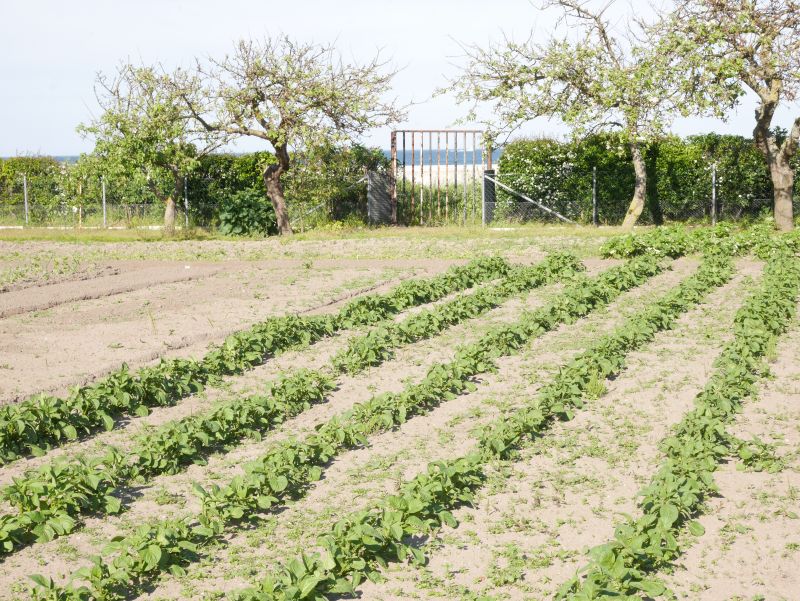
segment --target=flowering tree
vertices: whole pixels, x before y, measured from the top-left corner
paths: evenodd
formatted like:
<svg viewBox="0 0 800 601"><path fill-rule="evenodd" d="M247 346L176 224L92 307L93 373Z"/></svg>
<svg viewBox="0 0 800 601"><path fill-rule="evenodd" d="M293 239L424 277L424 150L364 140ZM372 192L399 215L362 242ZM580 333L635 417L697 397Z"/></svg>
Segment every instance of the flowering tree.
<svg viewBox="0 0 800 601"><path fill-rule="evenodd" d="M629 146L636 177L633 197L623 223L624 227L631 228L642 213L645 203L647 180L643 151L650 141L663 134L682 108L676 101L678 97L677 73L667 68L662 58L655 51L654 31L641 21L630 19L625 38L613 34L604 10L594 11L588 2L577 0L549 0L544 6L558 8L569 30L569 37L553 38L542 44L533 42L533 33L525 43L506 40L501 44L487 49L468 47L469 66L454 83L459 101L471 104L468 118L476 120L479 106L485 103L491 105L493 116L486 124L493 138L502 133L509 134L531 119L542 116L558 118L572 127L575 136L606 130L620 131Z"/></svg>
<svg viewBox="0 0 800 601"><path fill-rule="evenodd" d="M774 115L780 104L797 100L800 89L800 3L796 0L679 0L677 7L663 25L661 30L670 32L663 37L665 51L675 58L672 68L694 74L686 80L686 101L704 107L720 103L727 104L736 103L748 89L757 97L753 138L768 163L774 192L774 215L777 228L785 232L793 228L792 200L795 175L791 163L800 145L800 117L796 117L787 134L773 127Z"/></svg>
<svg viewBox="0 0 800 601"><path fill-rule="evenodd" d="M196 97L200 90L197 79L181 74L181 96L177 95L173 76L161 72L156 67L135 65L127 63L121 65L112 77L101 74L97 76L96 95L102 111L101 115L87 124L79 125L79 133L95 139L94 155L106 174L131 180L141 180L165 206L164 225L167 232L175 229L176 199L180 197L184 178L197 164L198 158L220 146L225 141L221 133L195 129L181 101L182 97Z"/></svg>
<svg viewBox="0 0 800 601"><path fill-rule="evenodd" d="M337 143L355 138L369 129L398 121L402 113L393 102L383 101L394 73L386 71L378 57L363 65L343 63L331 46L297 43L284 36L261 41L243 40L237 43L233 52L221 60L214 60L209 67L198 66L206 89L202 96L183 95L184 104L199 124L209 132L220 132L233 137L256 137L270 144L276 160L265 165L262 174L267 194L275 210L279 232L284 235L292 233L285 199L282 177L291 167L290 151L301 151L324 142Z"/></svg>

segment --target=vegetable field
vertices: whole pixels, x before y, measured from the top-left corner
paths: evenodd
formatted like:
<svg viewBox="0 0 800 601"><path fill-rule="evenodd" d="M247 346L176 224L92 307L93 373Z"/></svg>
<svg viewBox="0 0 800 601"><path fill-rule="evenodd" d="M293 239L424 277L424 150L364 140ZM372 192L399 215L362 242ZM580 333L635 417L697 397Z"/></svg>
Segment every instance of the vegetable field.
<svg viewBox="0 0 800 601"><path fill-rule="evenodd" d="M103 601L150 599L322 600L360 597L364 599L570 600L617 599L790 600L800 591L800 327L800 236L775 234L758 223L748 229L666 227L618 237L591 230L525 228L449 238L445 233L377 234L373 237L232 243L214 242L71 246L52 242L0 247L0 265L9 283L1 295L0 404L0 600Z"/></svg>

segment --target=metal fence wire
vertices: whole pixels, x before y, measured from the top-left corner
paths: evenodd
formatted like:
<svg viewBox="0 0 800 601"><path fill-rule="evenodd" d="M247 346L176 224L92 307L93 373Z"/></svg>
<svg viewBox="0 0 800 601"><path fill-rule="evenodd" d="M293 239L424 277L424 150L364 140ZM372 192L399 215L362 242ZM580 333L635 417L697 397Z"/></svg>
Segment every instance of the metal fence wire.
<svg viewBox="0 0 800 601"><path fill-rule="evenodd" d="M583 224L616 225L621 224L630 203L634 183L602 169L580 172L569 168L547 173L507 173L490 171L478 147L460 155L438 156L438 147L431 154L426 146L424 157L419 149L413 163L411 153L397 156L395 173L397 222L402 225L476 225L487 223L561 222L565 220ZM47 175L0 180L0 227L32 227L153 228L163 226L164 205L143 193L139 195L116 187L112 180L77 195L58 190ZM753 219L773 210L772 188L762 185L740 190L726 184L725 173L709 171L707 181L695 182L687 192L669 182L649 182L646 205L638 223L653 224L677 221L699 223ZM369 210L365 177L352 184L359 187L356 207L338 198L290 205L293 226L303 229L312 228L355 212L367 220L386 223L388 214L375 219ZM226 199L215 199L208 190L209 182L189 180L187 196L176 201L176 227L215 227ZM800 215L800 184L796 183L794 213Z"/></svg>
<svg viewBox="0 0 800 601"><path fill-rule="evenodd" d="M630 204L633 190L633 181L620 181L619 177L596 169L590 172L576 173L568 170L558 173L499 173L487 172L483 182L484 222L550 222L567 220L585 224L620 225ZM773 210L772 189L757 185L750 189L729 189L718 183L721 177L715 170L709 170L708 182L694 182L690 193L684 195L679 187L653 181L649 182L645 206L639 220L640 224L657 224L668 222L712 223L718 221L733 221L756 218ZM794 200L794 213L800 212L800 185L796 185Z"/></svg>

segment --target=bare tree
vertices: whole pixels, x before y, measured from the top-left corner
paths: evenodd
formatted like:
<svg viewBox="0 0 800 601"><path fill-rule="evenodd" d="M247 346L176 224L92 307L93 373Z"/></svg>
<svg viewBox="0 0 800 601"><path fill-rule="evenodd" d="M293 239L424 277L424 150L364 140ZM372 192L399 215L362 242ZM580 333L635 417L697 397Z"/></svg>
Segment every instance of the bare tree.
<svg viewBox="0 0 800 601"><path fill-rule="evenodd" d="M398 121L403 116L394 103L383 100L394 75L378 57L363 65L344 63L331 46L295 42L284 36L259 41L243 40L237 43L233 52L220 60L212 60L210 66L198 65L199 72L205 81L206 93L203 98L184 96L184 102L196 120L208 131L219 131L235 137L257 137L272 145L275 161L264 167L263 178L267 194L274 207L280 234L292 234L281 178L291 167L291 152L323 141L335 143L354 138L372 128Z"/></svg>
<svg viewBox="0 0 800 601"><path fill-rule="evenodd" d="M669 45L669 52L679 57L673 68L694 73L696 77L686 80L690 84L699 81L705 85L689 87L687 100L704 107L717 102L737 102L747 88L757 95L758 103L755 113L754 141L767 160L774 190L774 214L777 229L787 231L793 228L792 199L795 175L790 164L800 145L800 116L795 119L787 136L782 139L773 127L773 117L781 103L796 101L800 90L800 3L796 0L679 0L676 10L662 26L662 30L668 30L672 34L664 38Z"/></svg>
<svg viewBox="0 0 800 601"><path fill-rule="evenodd" d="M533 43L533 34L523 43L507 39L502 44L486 49L475 47L466 48L469 64L463 75L453 82L459 101L472 104L467 118L476 119L481 104L491 104L493 117L486 124L493 136L511 133L531 119L542 116L558 118L572 127L575 137L602 130L620 130L629 145L635 174L635 189L622 226L632 228L645 207L647 178L643 153L650 141L664 133L682 107L675 102L677 95L676 73L664 68L663 60L653 51L655 31L630 14L622 37L614 32L606 14L613 1L598 10L593 9L590 2L578 0L548 0L542 9L555 7L562 11L561 22L568 24L570 36L554 38L543 44Z"/></svg>
<svg viewBox="0 0 800 601"><path fill-rule="evenodd" d="M122 63L113 76L98 74L94 91L103 113L88 124L79 125L78 132L95 139L94 155L98 163L108 175L142 181L158 199L164 203L164 226L167 231L174 230L177 198L181 195L184 177L195 168L200 157L219 147L225 140L219 132L209 132L192 127L191 115L183 107L182 98L196 98L200 90L199 80L180 72L170 76L159 68ZM181 81L181 96L176 95L176 77Z"/></svg>

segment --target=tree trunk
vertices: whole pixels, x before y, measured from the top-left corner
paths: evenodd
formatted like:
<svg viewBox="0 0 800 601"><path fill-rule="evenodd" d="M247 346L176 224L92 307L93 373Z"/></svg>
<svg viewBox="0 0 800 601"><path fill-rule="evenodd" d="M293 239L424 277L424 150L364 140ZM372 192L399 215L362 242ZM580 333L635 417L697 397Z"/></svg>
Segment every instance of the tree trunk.
<svg viewBox="0 0 800 601"><path fill-rule="evenodd" d="M265 172L264 181L268 197L273 207L275 212L278 230L280 235L291 235L293 232L289 221L285 198L279 175L267 175Z"/></svg>
<svg viewBox="0 0 800 601"><path fill-rule="evenodd" d="M790 231L794 228L792 200L794 179L794 174L789 161L797 151L800 134L800 117L796 120L789 135L780 147L770 129L772 118L777 107L780 96L780 87L775 83L770 90L761 96L761 102L756 111L756 126L754 130L754 141L764 156L768 164L773 187L774 211L774 217L776 228L780 231Z"/></svg>
<svg viewBox="0 0 800 601"><path fill-rule="evenodd" d="M792 168L788 161L783 160L779 157L775 157L778 158L770 164L770 172L774 190L774 216L776 228L782 232L790 231L794 228L793 217L793 203L794 173Z"/></svg>
<svg viewBox="0 0 800 601"><path fill-rule="evenodd" d="M632 161L635 173L635 186L633 198L630 204L622 225L623 229L627 230L631 230L637 221L644 209L646 197L647 178L645 161L638 143L632 141L631 145Z"/></svg>
<svg viewBox="0 0 800 601"><path fill-rule="evenodd" d="M278 230L280 235L290 235L293 233L289 220L283 188L282 184L280 180L282 174L290 168L288 149L286 145L274 144L275 150L275 155L278 161L277 164L271 164L264 170L263 175L267 195L273 206L276 217Z"/></svg>
<svg viewBox="0 0 800 601"><path fill-rule="evenodd" d="M175 204L174 195L169 195L165 201L164 224L164 231L170 234L174 233L175 227L176 206Z"/></svg>

